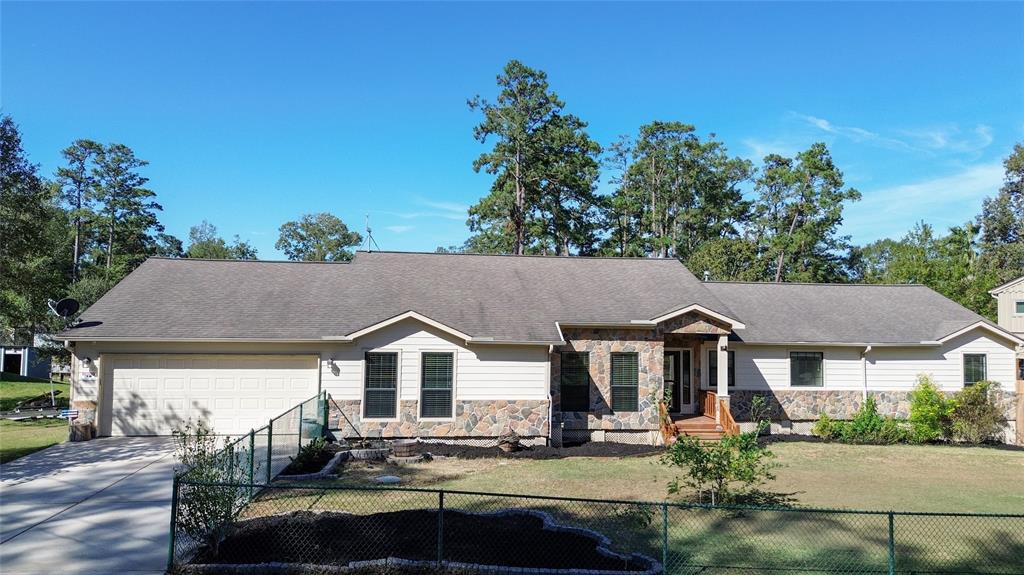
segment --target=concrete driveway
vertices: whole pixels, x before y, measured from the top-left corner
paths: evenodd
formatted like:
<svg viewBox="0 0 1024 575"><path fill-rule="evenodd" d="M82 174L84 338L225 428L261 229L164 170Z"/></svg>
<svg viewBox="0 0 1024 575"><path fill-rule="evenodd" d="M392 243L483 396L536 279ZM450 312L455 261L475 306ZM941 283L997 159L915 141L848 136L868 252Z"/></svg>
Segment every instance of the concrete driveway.
<svg viewBox="0 0 1024 575"><path fill-rule="evenodd" d="M48 448L0 466L0 573L9 574L66 573L71 574L164 573L167 557L173 463L171 438L105 438L82 443L66 443Z"/></svg>

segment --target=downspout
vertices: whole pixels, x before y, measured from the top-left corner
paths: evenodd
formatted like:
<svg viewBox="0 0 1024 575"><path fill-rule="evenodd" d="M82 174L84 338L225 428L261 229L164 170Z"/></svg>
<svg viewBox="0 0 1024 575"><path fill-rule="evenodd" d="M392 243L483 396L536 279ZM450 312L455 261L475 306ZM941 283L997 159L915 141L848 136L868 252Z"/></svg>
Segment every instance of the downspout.
<svg viewBox="0 0 1024 575"><path fill-rule="evenodd" d="M861 355L862 371L862 382L863 388L862 395L862 399L866 401L868 394L867 359L867 355L872 349L872 345L867 345Z"/></svg>
<svg viewBox="0 0 1024 575"><path fill-rule="evenodd" d="M553 433L553 428L554 424L553 417L553 401L551 391L552 382L551 379L551 357L554 351L554 345L549 345L546 363L546 394L548 405L548 426L549 428L546 440L547 445L551 446L551 440Z"/></svg>

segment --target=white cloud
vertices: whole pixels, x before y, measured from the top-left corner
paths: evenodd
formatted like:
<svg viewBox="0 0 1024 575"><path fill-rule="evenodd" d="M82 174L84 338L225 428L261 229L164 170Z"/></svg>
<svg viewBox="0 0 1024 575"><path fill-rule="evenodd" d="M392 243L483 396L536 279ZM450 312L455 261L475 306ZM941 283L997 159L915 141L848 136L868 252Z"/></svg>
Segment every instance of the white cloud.
<svg viewBox="0 0 1024 575"><path fill-rule="evenodd" d="M967 153L976 152L986 148L993 142L993 130L989 125L980 124L965 133L956 125L950 125L912 130L905 130L901 133L913 141L916 145L928 150L961 153Z"/></svg>
<svg viewBox="0 0 1024 575"><path fill-rule="evenodd" d="M416 226L406 225L394 225L390 226L386 226L385 229L396 234L400 234L412 230Z"/></svg>
<svg viewBox="0 0 1024 575"><path fill-rule="evenodd" d="M766 156L770 154L777 154L785 156L793 156L801 149L799 144L779 139L773 140L763 140L755 138L747 138L741 141L750 151L750 158L759 162Z"/></svg>
<svg viewBox="0 0 1024 575"><path fill-rule="evenodd" d="M790 112L794 117L817 129L839 137L844 137L858 143L870 143L891 149L907 149L911 148L910 144L898 139L884 136L876 132L859 127L837 125L825 119L795 112Z"/></svg>
<svg viewBox="0 0 1024 575"><path fill-rule="evenodd" d="M1002 183L1004 174L1002 164L996 161L966 167L957 173L916 182L874 189L862 188L863 200L849 206L846 211L844 231L854 236L855 241L861 243L884 237L900 237L918 221L924 220L940 230L969 221L979 212L982 199L995 194Z"/></svg>

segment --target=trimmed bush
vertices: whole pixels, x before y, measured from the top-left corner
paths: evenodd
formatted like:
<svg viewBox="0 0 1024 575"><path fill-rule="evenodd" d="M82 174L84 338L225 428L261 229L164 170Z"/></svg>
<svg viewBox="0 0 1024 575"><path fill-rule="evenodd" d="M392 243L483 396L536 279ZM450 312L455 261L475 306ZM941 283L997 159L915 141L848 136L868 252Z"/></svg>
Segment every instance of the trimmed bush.
<svg viewBox="0 0 1024 575"><path fill-rule="evenodd" d="M917 442L931 442L940 440L947 436L951 423L950 418L953 406L953 402L946 397L933 382L928 374L920 374L918 378L918 382L915 388L909 393L910 407L910 420L912 439Z"/></svg>
<svg viewBox="0 0 1024 575"><path fill-rule="evenodd" d="M992 389L997 383L990 381L980 381L959 391L952 401L952 407L950 417L952 438L956 441L976 444L991 441L1001 434L1006 424L1003 420L1002 414L993 397Z"/></svg>
<svg viewBox="0 0 1024 575"><path fill-rule="evenodd" d="M877 413L877 404L873 396L868 396L864 403L851 421L842 421L833 419L826 414L822 414L812 429L813 434L826 439L855 444L890 444L908 442L911 438L911 432L908 426L903 422L891 417L884 418Z"/></svg>

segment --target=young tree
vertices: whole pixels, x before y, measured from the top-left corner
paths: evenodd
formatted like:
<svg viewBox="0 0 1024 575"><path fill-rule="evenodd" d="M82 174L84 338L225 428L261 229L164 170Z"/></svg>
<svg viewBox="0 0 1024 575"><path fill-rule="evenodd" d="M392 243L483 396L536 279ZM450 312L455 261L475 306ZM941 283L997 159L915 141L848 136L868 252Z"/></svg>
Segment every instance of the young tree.
<svg viewBox="0 0 1024 575"><path fill-rule="evenodd" d="M199 224L190 228L189 238L190 244L186 253L189 258L246 260L257 259L257 251L250 243L240 240L239 236L235 234L233 242L229 245L217 232L216 226L204 220Z"/></svg>
<svg viewBox="0 0 1024 575"><path fill-rule="evenodd" d="M494 137L493 149L480 155L473 165L475 171L483 170L496 176L490 194L470 209L469 227L477 235L466 243L472 250L522 254L529 250L543 252L568 253L575 247L577 251L590 252L596 239L597 200L594 193L598 172L597 156L601 148L585 133L586 123L574 116L563 112L564 104L549 88L546 73L528 67L516 60L511 60L496 79L501 90L495 103L476 96L468 101L470 109L482 111L484 119L474 130L474 137L483 144Z"/></svg>
<svg viewBox="0 0 1024 575"><path fill-rule="evenodd" d="M280 235L274 247L283 251L290 260L307 261L349 261L353 255L347 248L358 245L363 241L359 233L350 231L341 219L329 213L304 214L300 220L287 222L279 228Z"/></svg>
<svg viewBox="0 0 1024 575"><path fill-rule="evenodd" d="M92 191L96 183L93 171L95 158L102 150L102 146L97 142L86 139L78 139L61 152L67 165L57 169L56 178L61 187L61 197L69 209L69 213L74 225L74 234L72 260L72 281L78 281L80 273L82 254L84 254L86 237L84 226L89 224L94 217L91 207L92 201Z"/></svg>
<svg viewBox="0 0 1024 575"><path fill-rule="evenodd" d="M841 281L847 277L847 259L843 256L850 251L849 237L838 235L844 202L860 200L860 193L852 188L845 188L841 171L835 166L826 145L818 142L792 159L773 154L765 158L762 173L755 183L759 198L755 208L755 224L753 229L755 240L774 261L774 280L829 282Z"/></svg>

